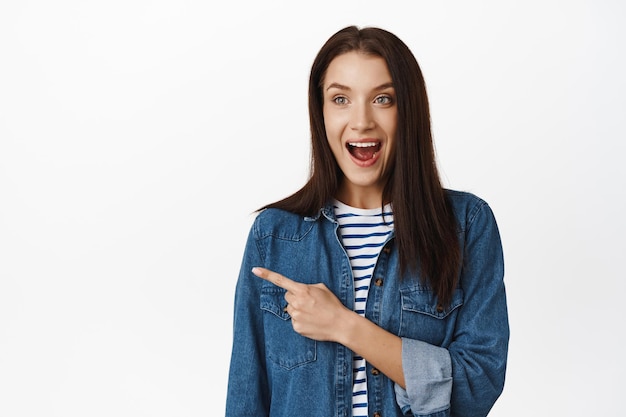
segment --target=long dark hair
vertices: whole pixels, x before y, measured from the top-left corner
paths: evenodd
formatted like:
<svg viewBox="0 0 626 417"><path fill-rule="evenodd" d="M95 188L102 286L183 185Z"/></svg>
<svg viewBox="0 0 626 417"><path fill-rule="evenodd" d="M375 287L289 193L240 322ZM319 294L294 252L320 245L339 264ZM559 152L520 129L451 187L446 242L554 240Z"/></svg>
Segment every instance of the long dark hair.
<svg viewBox="0 0 626 417"><path fill-rule="evenodd" d="M419 271L435 292L441 305L448 305L458 280L461 259L455 216L441 183L436 163L431 131L429 105L422 72L412 52L397 36L383 29L370 27L360 29L350 25L331 36L319 51L312 65L309 81L309 111L311 138L311 154L310 177L302 188L290 196L261 208L279 208L305 216L313 216L337 193L343 175L333 155L327 140L323 115L323 94L322 87L326 71L331 61L339 55L353 51L379 56L386 61L396 91L398 125L397 129L395 161L383 194L383 202L392 202L396 238L399 252L400 272Z"/></svg>

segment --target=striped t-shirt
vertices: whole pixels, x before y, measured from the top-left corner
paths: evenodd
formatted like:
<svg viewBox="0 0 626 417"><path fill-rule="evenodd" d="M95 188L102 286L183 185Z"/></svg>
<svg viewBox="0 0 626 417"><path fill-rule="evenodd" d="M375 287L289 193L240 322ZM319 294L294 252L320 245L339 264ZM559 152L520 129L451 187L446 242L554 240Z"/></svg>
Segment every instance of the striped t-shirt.
<svg viewBox="0 0 626 417"><path fill-rule="evenodd" d="M340 236L350 261L354 280L354 292L355 298L354 309L359 315L364 316L367 298L371 279L379 254L386 240L393 229L393 218L391 205L385 205L383 212L381 208L373 209L363 209L351 207L335 199L334 204L335 215L339 224ZM352 416L357 417L368 416L366 360L355 353L353 363L353 373Z"/></svg>

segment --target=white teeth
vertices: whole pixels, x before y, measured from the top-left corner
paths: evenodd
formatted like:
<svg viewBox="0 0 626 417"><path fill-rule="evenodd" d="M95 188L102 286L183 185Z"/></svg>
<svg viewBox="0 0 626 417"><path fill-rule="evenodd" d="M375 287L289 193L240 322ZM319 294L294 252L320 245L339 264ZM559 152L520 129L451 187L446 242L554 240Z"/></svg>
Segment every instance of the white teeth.
<svg viewBox="0 0 626 417"><path fill-rule="evenodd" d="M348 143L349 146L364 148L367 147L373 147L377 146L377 143L373 142L365 142L363 143L359 142L357 143Z"/></svg>

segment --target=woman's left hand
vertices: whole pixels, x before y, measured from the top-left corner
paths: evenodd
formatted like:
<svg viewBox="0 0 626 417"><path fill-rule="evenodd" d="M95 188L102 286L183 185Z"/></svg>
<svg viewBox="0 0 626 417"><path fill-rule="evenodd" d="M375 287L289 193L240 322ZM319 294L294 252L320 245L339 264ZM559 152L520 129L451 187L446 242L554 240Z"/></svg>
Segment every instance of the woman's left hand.
<svg viewBox="0 0 626 417"><path fill-rule="evenodd" d="M341 330L341 324L346 322L340 318L347 313L351 313L329 289L323 283L313 284L305 284L294 281L280 274L261 267L256 267L251 270L255 275L272 283L286 290L285 299L288 304L286 311L291 315L293 330L305 337L320 341L338 341L338 334Z"/></svg>

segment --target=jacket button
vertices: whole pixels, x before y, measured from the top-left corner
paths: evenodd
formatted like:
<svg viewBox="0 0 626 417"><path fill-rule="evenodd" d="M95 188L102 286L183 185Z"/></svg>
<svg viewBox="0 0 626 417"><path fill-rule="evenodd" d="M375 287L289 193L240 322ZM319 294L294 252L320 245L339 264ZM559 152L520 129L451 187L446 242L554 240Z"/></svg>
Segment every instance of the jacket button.
<svg viewBox="0 0 626 417"><path fill-rule="evenodd" d="M371 371L372 375L376 375L375 376L380 374L380 371L378 369L374 368L373 367Z"/></svg>
<svg viewBox="0 0 626 417"><path fill-rule="evenodd" d="M436 311L439 313L442 313L444 310L443 306L440 304L439 303L436 307Z"/></svg>
<svg viewBox="0 0 626 417"><path fill-rule="evenodd" d="M383 279L381 278L377 278L376 280L375 278L374 285L380 287L383 285Z"/></svg>
<svg viewBox="0 0 626 417"><path fill-rule="evenodd" d="M382 417L382 414L379 412L377 411L373 413L373 416L376 417Z"/></svg>
<svg viewBox="0 0 626 417"><path fill-rule="evenodd" d="M383 252L386 254L389 254L391 252L391 248L390 246L386 246L383 248Z"/></svg>

